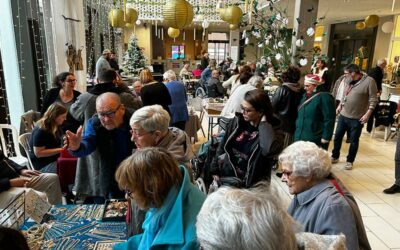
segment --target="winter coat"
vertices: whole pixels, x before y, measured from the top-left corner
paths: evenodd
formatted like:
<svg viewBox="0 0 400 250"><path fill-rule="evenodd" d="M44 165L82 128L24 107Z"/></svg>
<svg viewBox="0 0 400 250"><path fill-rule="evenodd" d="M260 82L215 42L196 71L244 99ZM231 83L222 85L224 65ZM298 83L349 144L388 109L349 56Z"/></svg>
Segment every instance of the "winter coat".
<svg viewBox="0 0 400 250"><path fill-rule="evenodd" d="M187 96L186 91L184 86L181 82L175 81L171 81L166 84L166 86L168 90L171 97L172 103L173 104L169 105L169 109L171 114L171 124L173 124L180 121L187 121L189 118L188 110L186 102L187 100Z"/></svg>
<svg viewBox="0 0 400 250"><path fill-rule="evenodd" d="M282 122L282 130L285 132L293 135L295 131L296 126L295 125L296 117L297 119L298 108L304 92L298 83L283 83L281 87L278 88L272 98L271 102L274 112L279 118Z"/></svg>
<svg viewBox="0 0 400 250"><path fill-rule="evenodd" d="M271 171L275 161L275 157L282 151L283 145L283 134L280 128L281 124L278 118L274 117L273 121L261 121L258 127L259 134L251 147L251 154L248 160L248 166L246 176L244 180L242 180L242 187L249 188L261 180L265 180L269 181L271 177ZM238 178L237 172L230 159L233 157L232 146L233 141L237 135L236 132L245 125L246 121L244 119L242 114L238 113L228 124L226 130L223 140L219 144L216 155L211 164L210 171L212 175L217 175L220 177L234 177ZM223 162L222 167L219 167L218 158L223 157Z"/></svg>
<svg viewBox="0 0 400 250"><path fill-rule="evenodd" d="M159 249L172 250L179 249L195 250L200 248L197 241L195 226L197 216L205 199L205 195L195 186L190 181L188 171L183 167L179 167L184 176L182 183L176 195L173 195L172 188L170 191L160 209L150 208L146 215L146 218L143 224L144 233L133 236L126 242L117 244L112 248L115 250L130 249L139 249L140 245L144 249L149 249L154 250ZM152 230L151 225L160 223L161 224L159 229L155 232L155 238L149 244L146 240L148 237L148 232ZM166 217L165 222L154 223L156 219L163 215Z"/></svg>
<svg viewBox="0 0 400 250"><path fill-rule="evenodd" d="M208 97L211 98L223 97L225 92L225 89L223 88L221 83L218 78L211 77L208 81L207 87L208 91Z"/></svg>
<svg viewBox="0 0 400 250"><path fill-rule="evenodd" d="M304 231L307 232L326 235L338 235L342 233L346 236L346 245L348 249L359 249L359 245L356 221L352 208L345 198L329 180L323 180L323 181L302 192L295 195L288 209L288 213L299 223L304 227Z"/></svg>
<svg viewBox="0 0 400 250"><path fill-rule="evenodd" d="M332 137L333 133L336 115L335 103L332 95L326 92L317 92L319 91L313 93L309 99L307 99L311 101L306 102L306 94L304 94L299 107L298 114L296 122L296 129L294 137L294 141L308 141L316 143L317 145L321 145L321 139L326 139L324 140L330 141Z"/></svg>
<svg viewBox="0 0 400 250"><path fill-rule="evenodd" d="M107 196L111 190L118 190L114 176L117 166L126 158L131 154L135 146L131 139L129 120L133 112L126 110L124 116L123 124L118 129L108 130L103 127L97 115L87 121L83 135L81 145L79 149L75 151L69 151L72 155L79 157L75 182L75 191L79 194L91 196Z"/></svg>
<svg viewBox="0 0 400 250"><path fill-rule="evenodd" d="M179 129L174 127L169 127L169 131L165 137L161 141L157 146L165 149L174 156L178 163L185 166L189 169L191 166L190 160L193 158L194 154L192 150L191 145L190 139L185 132Z"/></svg>

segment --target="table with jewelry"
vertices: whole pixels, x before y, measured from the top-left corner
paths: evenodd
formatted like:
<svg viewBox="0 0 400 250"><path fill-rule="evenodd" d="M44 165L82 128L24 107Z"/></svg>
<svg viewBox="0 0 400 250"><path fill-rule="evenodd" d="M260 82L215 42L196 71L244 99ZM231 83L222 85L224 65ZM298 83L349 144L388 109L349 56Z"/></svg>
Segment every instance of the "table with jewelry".
<svg viewBox="0 0 400 250"><path fill-rule="evenodd" d="M49 212L50 219L46 223L38 224L34 222L26 222L21 229L26 236L30 249L109 249L117 242L121 242L126 240L126 226L125 222L105 221L101 220L103 215L104 205L92 204L94 205L67 205L53 206Z"/></svg>

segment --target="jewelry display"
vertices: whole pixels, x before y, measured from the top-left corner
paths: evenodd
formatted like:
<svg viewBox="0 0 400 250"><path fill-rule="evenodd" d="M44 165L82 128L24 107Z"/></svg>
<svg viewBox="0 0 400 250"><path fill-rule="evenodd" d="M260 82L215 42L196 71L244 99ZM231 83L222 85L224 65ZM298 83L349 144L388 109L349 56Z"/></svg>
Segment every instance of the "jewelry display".
<svg viewBox="0 0 400 250"><path fill-rule="evenodd" d="M31 227L26 231L22 231L22 232L26 237L28 245L31 250L37 250L41 249L44 239L44 235L46 231L46 226L36 224Z"/></svg>
<svg viewBox="0 0 400 250"><path fill-rule="evenodd" d="M30 249L36 250L43 249L95 249L97 242L99 242L97 249L108 249L102 247L111 246L117 242L126 240L126 226L125 222L113 222L115 221L105 222L101 221L104 211L105 205L92 204L94 205L73 205L53 206L49 212L55 219L41 225L37 224L32 224L27 221L23 227L28 229L25 231ZM112 208L122 211L123 202L112 204Z"/></svg>
<svg viewBox="0 0 400 250"><path fill-rule="evenodd" d="M106 205L104 213L103 220L115 220L120 220L125 218L128 206L128 202L126 200L120 201L122 200L108 200L107 202L106 200Z"/></svg>
<svg viewBox="0 0 400 250"><path fill-rule="evenodd" d="M116 240L112 241L100 241L96 242L94 249L95 250L105 250L112 249L113 245L115 245L115 244L123 241L120 240Z"/></svg>

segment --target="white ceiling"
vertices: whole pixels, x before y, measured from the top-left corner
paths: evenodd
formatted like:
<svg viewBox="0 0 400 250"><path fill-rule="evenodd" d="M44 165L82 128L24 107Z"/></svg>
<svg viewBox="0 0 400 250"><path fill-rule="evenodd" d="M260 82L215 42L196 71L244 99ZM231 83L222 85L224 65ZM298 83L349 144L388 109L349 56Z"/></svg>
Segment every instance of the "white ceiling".
<svg viewBox="0 0 400 250"><path fill-rule="evenodd" d="M319 0L318 13L318 17L322 17L325 16L325 18L322 22L322 24L340 23L349 21L360 20L364 19L367 15L375 14L379 16L384 16L400 14L400 0L394 0L394 10L392 11L393 0ZM295 0L280 0L279 4L282 6L288 6L288 13L291 18L289 19L293 19L294 8Z"/></svg>
<svg viewBox="0 0 400 250"><path fill-rule="evenodd" d="M381 17L400 14L400 0L319 0L318 12L317 17L325 17L319 24L325 24L340 23L344 22L364 19L367 15L375 14ZM288 17L290 21L288 26L292 26L294 7L296 0L278 0L278 4L281 9L287 8ZM211 23L210 28L211 31L215 30L216 31L224 30L228 29L228 25L223 22L218 23ZM201 22L192 23L188 28L192 28L194 27L201 28ZM264 5L270 0L259 0L259 7ZM208 2L216 3L219 0L201 0ZM231 2L237 2L237 0L225 0L224 3ZM394 7L392 12L392 5L394 2ZM200 0L188 0L191 1L202 1ZM163 2L167 0L159 0Z"/></svg>

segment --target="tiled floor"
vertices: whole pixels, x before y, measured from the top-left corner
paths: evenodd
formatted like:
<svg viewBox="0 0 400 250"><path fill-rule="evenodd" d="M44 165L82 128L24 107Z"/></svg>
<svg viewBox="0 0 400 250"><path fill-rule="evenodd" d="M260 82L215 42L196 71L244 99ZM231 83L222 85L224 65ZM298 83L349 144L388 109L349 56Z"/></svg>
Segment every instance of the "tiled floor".
<svg viewBox="0 0 400 250"><path fill-rule="evenodd" d="M396 141L397 138L386 141L383 140L383 131L377 131L372 139L364 130L361 137L359 150L355 161L353 170L346 170L342 169L345 163L349 144L343 142L342 153L339 164L333 165L333 172L339 177L349 190L355 196L361 212L371 246L375 250L396 249L400 250L400 194L386 195L381 191L394 183L394 156ZM286 202L289 203L291 199L285 183L283 183L274 175L272 179L273 184ZM207 116L203 122L203 127L206 128ZM331 151L332 146L328 149Z"/></svg>

